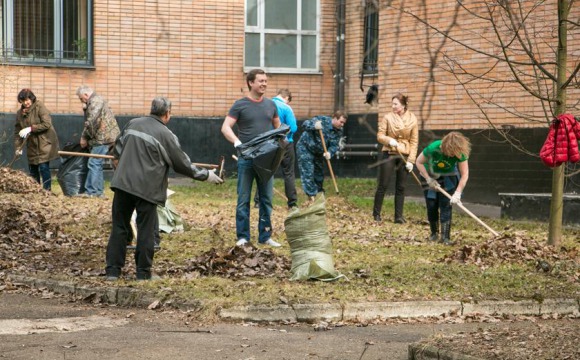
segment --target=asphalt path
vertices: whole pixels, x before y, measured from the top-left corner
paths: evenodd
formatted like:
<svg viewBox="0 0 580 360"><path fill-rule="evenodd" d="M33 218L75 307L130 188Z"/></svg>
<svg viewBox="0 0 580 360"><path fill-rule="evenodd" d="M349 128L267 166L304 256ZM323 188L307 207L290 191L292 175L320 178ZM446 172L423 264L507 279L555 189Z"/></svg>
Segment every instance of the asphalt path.
<svg viewBox="0 0 580 360"><path fill-rule="evenodd" d="M321 359L394 359L406 360L408 345L430 335L449 332L472 331L480 327L507 326L504 324L399 324L358 326L350 325L317 331L314 324L274 324L228 323L201 324L196 322L186 313L178 311L162 311L88 304L71 302L65 297L43 297L0 292L0 358L13 359L61 359L65 360L108 359L138 360L149 359Z"/></svg>

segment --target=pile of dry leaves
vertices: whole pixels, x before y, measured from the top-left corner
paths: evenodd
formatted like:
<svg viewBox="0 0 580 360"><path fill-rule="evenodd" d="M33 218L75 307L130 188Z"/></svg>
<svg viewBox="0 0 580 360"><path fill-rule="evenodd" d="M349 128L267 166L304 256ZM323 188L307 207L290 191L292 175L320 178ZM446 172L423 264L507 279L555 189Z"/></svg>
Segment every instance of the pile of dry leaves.
<svg viewBox="0 0 580 360"><path fill-rule="evenodd" d="M242 277L251 276L269 277L276 276L283 277L287 276L290 268L290 260L286 257L277 255L268 249L259 249L253 246L236 247L223 251L213 248L200 256L188 260L182 271L188 273L196 273L202 276L219 276L229 278Z"/></svg>
<svg viewBox="0 0 580 360"><path fill-rule="evenodd" d="M506 235L493 239L489 239L481 243L474 245L464 245L442 260L447 263L455 261L465 263L478 265L480 268L484 269L498 263L525 264L533 263L538 271L551 272L554 268L554 264L558 263L573 262L578 259L577 249L572 249L560 248L559 251L553 247L516 234L517 235ZM580 280L580 274L576 273L576 280Z"/></svg>
<svg viewBox="0 0 580 360"><path fill-rule="evenodd" d="M20 171L14 170L7 167L0 167L0 193L14 193L18 194L31 193L43 193L44 191L40 185L29 176Z"/></svg>
<svg viewBox="0 0 580 360"><path fill-rule="evenodd" d="M97 267L102 267L102 256L94 256L102 251L102 237L95 237L89 234L75 238L66 233L63 229L67 224L81 223L91 217L101 218L97 221L103 222L105 212L110 215L110 206L104 202L100 204L92 203L90 208L84 199L61 198L43 190L41 186L23 172L3 167L0 170L0 190L3 194L0 200L0 270L8 269L24 272L52 272L56 274L76 275L89 273L98 274Z"/></svg>
<svg viewBox="0 0 580 360"><path fill-rule="evenodd" d="M95 276L104 275L104 255L110 223L110 203L103 199L96 199L60 197L43 190L41 186L23 172L1 167L0 172L0 192L4 193L0 201L0 270L8 269L26 272L45 272L73 276ZM269 249L258 249L252 246L242 247L235 247L225 250L213 249L180 265L161 260L156 262L155 271L161 275L167 274L190 277L207 276L238 277L248 276L257 277L287 276L291 263L287 257L277 255ZM62 229L68 224L81 224L85 221L100 224L100 228L75 237L68 234ZM126 271L129 278L134 271L132 261L128 261Z"/></svg>

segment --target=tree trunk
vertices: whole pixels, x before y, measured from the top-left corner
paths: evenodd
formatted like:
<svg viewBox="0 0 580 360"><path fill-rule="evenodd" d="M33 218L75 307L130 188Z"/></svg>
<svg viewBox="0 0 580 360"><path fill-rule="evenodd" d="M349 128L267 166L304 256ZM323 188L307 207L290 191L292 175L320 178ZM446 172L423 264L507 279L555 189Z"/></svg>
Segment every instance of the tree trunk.
<svg viewBox="0 0 580 360"><path fill-rule="evenodd" d="M557 74L556 97L557 100L555 110L555 115L560 115L566 111L566 90L564 86L566 79L567 55L567 21L570 5L570 0L558 0L558 39L557 62ZM561 241L562 231L563 209L564 172L565 163L553 169L552 186L552 190L549 225L548 244L554 246L558 246Z"/></svg>

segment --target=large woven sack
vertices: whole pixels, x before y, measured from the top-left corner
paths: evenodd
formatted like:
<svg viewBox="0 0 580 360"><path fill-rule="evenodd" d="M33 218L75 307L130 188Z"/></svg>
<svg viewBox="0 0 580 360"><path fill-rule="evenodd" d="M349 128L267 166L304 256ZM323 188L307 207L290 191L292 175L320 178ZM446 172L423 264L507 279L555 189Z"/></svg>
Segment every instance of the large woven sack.
<svg viewBox="0 0 580 360"><path fill-rule="evenodd" d="M305 280L314 279L324 281L333 281L345 276L334 270L334 263L332 255L332 243L327 230L325 211L325 198L321 192L311 206L303 209L298 209L290 212L285 220L285 233L291 249L292 263L290 280Z"/></svg>

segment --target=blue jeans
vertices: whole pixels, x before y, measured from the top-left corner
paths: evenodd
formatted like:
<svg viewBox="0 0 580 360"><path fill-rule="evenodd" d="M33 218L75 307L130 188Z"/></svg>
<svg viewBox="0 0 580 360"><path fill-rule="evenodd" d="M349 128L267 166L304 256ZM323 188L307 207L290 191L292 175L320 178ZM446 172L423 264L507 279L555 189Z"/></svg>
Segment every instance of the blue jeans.
<svg viewBox="0 0 580 360"><path fill-rule="evenodd" d="M86 179L85 184L86 194L92 196L102 196L104 189L103 166L104 159L100 158L89 158L88 163L88 170ZM109 145L96 145L91 148L91 154L105 155L108 151Z"/></svg>
<svg viewBox="0 0 580 360"><path fill-rule="evenodd" d="M45 190L51 191L51 174L50 169L49 162L45 162L37 165L29 164L29 173L38 183L42 185ZM42 177L42 182L40 181Z"/></svg>
<svg viewBox="0 0 580 360"><path fill-rule="evenodd" d="M263 243L270 239L272 230L271 218L272 208L273 186L273 176L265 183L260 180L253 169L253 161L239 158L238 163L237 203L236 212L236 231L237 239L245 239L250 241L250 205L252 186L255 178L257 184L259 195L259 220L258 227L259 233L258 242Z"/></svg>

